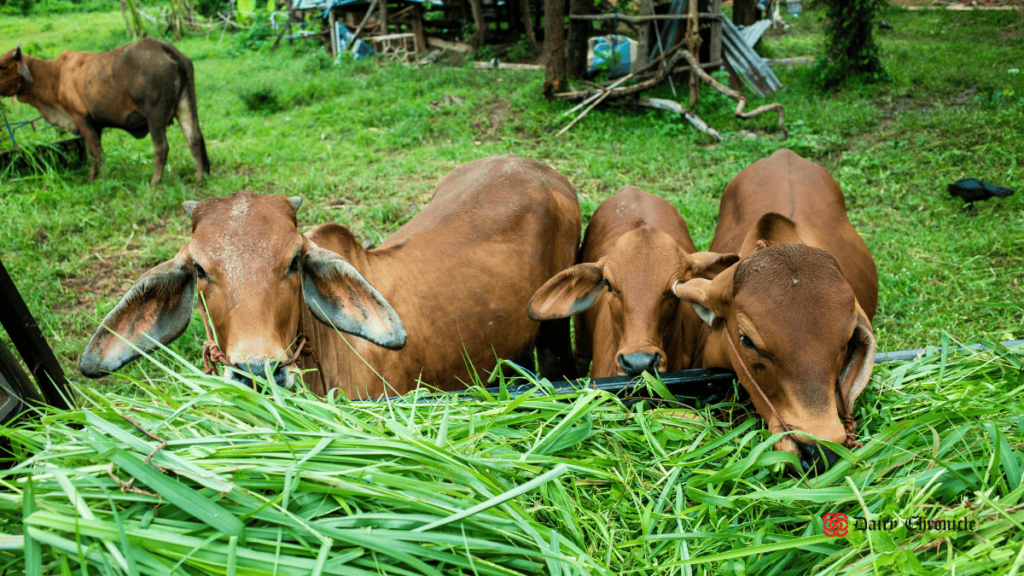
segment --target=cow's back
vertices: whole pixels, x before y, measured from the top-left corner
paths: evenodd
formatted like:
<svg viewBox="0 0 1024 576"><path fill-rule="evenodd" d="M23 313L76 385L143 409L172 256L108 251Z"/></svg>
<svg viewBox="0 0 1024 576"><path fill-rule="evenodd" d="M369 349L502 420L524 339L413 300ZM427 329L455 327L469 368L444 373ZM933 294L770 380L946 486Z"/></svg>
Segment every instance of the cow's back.
<svg viewBox="0 0 1024 576"><path fill-rule="evenodd" d="M407 345L399 351L385 350L360 339L350 338L351 345L400 393L412 388L416 379L444 389L459 389L470 377L463 354L476 369L485 370L494 365L495 357L516 358L531 348L541 323L530 320L526 312L529 297L551 276L574 263L580 235L581 217L575 191L562 174L539 162L509 155L478 160L461 166L440 181L428 206L376 249L366 252L366 265L356 267L395 309L407 332ZM364 368L340 356L331 360L348 372L340 380L371 381Z"/></svg>
<svg viewBox="0 0 1024 576"><path fill-rule="evenodd" d="M788 149L781 149L767 158L757 161L740 172L727 186L721 199L719 219L710 249L714 252L736 252L743 258L750 255L741 251L746 235L764 214L777 213L792 221L800 238L805 244L826 250L835 257L865 312L872 318L876 310L878 284L875 264L865 243L849 221L842 189L825 168L805 159Z"/></svg>
<svg viewBox="0 0 1024 576"><path fill-rule="evenodd" d="M649 226L668 234L688 253L697 252L689 233L685 221L675 206L663 198L646 192L634 186L626 186L619 190L615 195L601 203L595 211L588 225L580 252L579 262L595 262L605 255L622 235L641 226Z"/></svg>
<svg viewBox="0 0 1024 576"><path fill-rule="evenodd" d="M158 114L169 122L175 113L181 96L188 88L188 70L192 63L171 44L155 38L146 38L137 42L97 54L75 52L62 55L66 60L64 73L89 110L91 120L98 128L115 127L125 129L137 137L148 134L147 115Z"/></svg>

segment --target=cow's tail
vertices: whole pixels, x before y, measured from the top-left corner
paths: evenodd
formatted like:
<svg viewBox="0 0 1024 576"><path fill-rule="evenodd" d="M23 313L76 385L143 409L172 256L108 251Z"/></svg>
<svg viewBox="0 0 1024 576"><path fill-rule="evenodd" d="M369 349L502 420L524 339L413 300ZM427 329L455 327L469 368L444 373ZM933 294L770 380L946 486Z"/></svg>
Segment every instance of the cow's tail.
<svg viewBox="0 0 1024 576"><path fill-rule="evenodd" d="M178 65L185 79L185 89L180 96L177 114L178 120L192 153L203 172L209 173L211 165L207 152L204 138L200 130L193 64L187 56L168 42L160 42L163 49ZM201 175L197 169L197 178Z"/></svg>

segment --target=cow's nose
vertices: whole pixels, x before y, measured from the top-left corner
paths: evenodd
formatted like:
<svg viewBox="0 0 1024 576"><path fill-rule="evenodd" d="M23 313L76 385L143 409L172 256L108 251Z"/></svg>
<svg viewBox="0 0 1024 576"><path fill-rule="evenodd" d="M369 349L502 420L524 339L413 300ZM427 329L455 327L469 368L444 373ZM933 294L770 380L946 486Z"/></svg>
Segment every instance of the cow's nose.
<svg viewBox="0 0 1024 576"><path fill-rule="evenodd" d="M823 473L830 468L839 460L839 456L835 452L824 446L797 441L795 441L800 455L799 457L802 470L805 474L809 472L815 475Z"/></svg>
<svg viewBox="0 0 1024 576"><path fill-rule="evenodd" d="M621 369L628 375L633 376L638 375L646 371L654 375L662 358L661 354L655 353L635 352L627 355L618 355L618 362Z"/></svg>
<svg viewBox="0 0 1024 576"><path fill-rule="evenodd" d="M255 387L253 375L259 378L266 379L268 366L272 368L271 373L276 384L281 387L290 388L292 383L286 366L281 366L277 360L248 360L250 361L237 363L234 366L235 370L230 371L231 377L235 381L240 382L249 387Z"/></svg>

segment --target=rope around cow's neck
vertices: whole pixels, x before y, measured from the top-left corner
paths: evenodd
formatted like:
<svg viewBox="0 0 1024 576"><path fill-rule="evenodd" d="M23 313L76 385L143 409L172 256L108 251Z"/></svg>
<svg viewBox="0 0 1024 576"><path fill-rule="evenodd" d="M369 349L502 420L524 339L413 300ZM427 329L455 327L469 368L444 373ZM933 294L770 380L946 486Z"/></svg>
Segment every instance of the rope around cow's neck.
<svg viewBox="0 0 1024 576"><path fill-rule="evenodd" d="M216 342L204 303L200 302L200 309L207 338L203 345L203 352L204 372L208 375L216 373L216 363L229 366L225 356ZM312 345L307 345L308 341L305 335L299 333L296 338L297 346L293 354L278 366L283 367L295 364L300 356L312 356L318 370L322 376L323 372L318 356L313 349Z"/></svg>
<svg viewBox="0 0 1024 576"><path fill-rule="evenodd" d="M788 432L793 431L785 422L777 410L757 382L748 369L732 339L727 325L723 325L723 329L728 342L747 377L761 397L768 406L784 431ZM861 448L862 444L858 442L855 430L856 426L856 422L848 412L844 402L839 402L839 415L844 423L846 438L843 444L847 449Z"/></svg>

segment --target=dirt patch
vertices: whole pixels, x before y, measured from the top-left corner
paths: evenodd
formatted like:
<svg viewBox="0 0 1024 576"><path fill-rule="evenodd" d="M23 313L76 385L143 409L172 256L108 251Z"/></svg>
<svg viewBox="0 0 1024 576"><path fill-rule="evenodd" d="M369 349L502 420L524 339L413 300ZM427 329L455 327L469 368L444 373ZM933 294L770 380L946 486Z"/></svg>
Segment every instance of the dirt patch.
<svg viewBox="0 0 1024 576"><path fill-rule="evenodd" d="M94 310L97 300L116 298L127 292L137 277L150 267L142 262L142 254L137 254L140 244L128 243L125 248L125 252L102 259L92 257L87 260L77 273L61 279L61 285L75 294L75 300L64 307L66 311Z"/></svg>
<svg viewBox="0 0 1024 576"><path fill-rule="evenodd" d="M919 101L910 97L899 97L893 98L887 97L875 101L874 105L883 110L884 118L891 118L908 111L915 111L926 112L934 109L934 103L923 101Z"/></svg>
<svg viewBox="0 0 1024 576"><path fill-rule="evenodd" d="M510 104L505 101L497 101L490 106L487 112L487 121L477 121L472 126L473 130L478 134L475 140L480 141L496 142L501 140L498 134L503 127L510 110Z"/></svg>
<svg viewBox="0 0 1024 576"><path fill-rule="evenodd" d="M1024 37L1024 28L1020 27L1015 27L1011 26L1003 29L999 31L999 36L1001 40L1015 40Z"/></svg>

